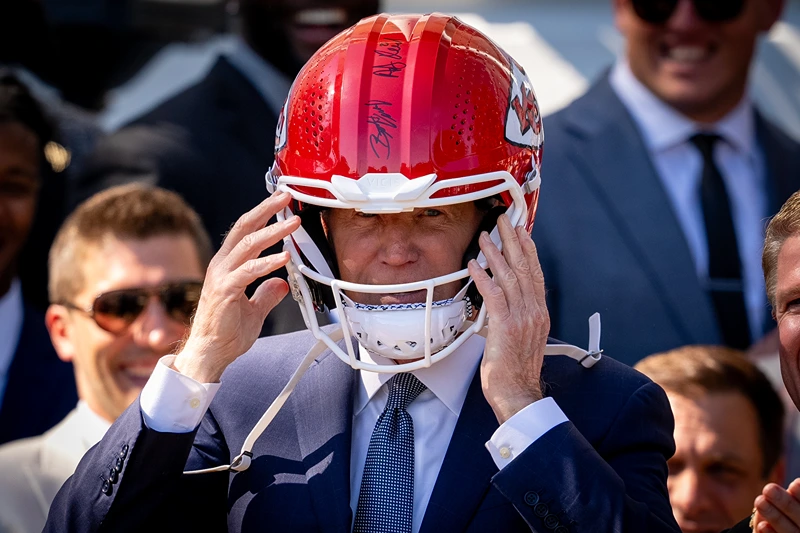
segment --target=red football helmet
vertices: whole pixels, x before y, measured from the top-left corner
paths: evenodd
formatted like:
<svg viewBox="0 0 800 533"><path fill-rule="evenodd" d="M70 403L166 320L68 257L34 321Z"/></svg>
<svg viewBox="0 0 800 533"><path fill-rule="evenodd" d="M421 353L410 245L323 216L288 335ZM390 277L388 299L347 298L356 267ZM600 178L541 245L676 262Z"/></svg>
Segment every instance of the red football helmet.
<svg viewBox="0 0 800 533"><path fill-rule="evenodd" d="M319 208L349 208L370 213L395 213L421 208L488 199L499 207L483 226L500 245L494 221L505 210L514 225L532 226L538 196L543 133L539 109L531 83L520 66L481 32L448 15L379 15L365 19L328 42L308 62L294 82L280 117L277 131L275 163L266 178L269 191L288 191L296 201L280 218L299 212L304 224L284 242L291 255L289 281L310 330L344 360L356 368L395 372L428 366L450 353L484 325L485 309L471 325L472 305L467 292L471 282L466 269L438 278L400 285L363 285L340 281L319 222ZM350 300L343 291L396 293L427 289L426 303L391 306L366 306ZM324 306L337 310L347 341L347 354L318 327L314 312ZM371 352L396 360L423 358L418 362L385 366L360 363L350 340L351 333ZM433 287L459 279L464 281L464 288L453 300L432 302ZM476 247L472 255L483 261Z"/></svg>

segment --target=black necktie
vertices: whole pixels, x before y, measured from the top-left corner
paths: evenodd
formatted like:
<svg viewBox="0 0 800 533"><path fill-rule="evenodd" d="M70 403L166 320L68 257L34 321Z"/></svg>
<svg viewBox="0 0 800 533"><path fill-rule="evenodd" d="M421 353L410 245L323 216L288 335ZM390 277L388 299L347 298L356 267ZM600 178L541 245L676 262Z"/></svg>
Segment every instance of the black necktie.
<svg viewBox="0 0 800 533"><path fill-rule="evenodd" d="M750 344L750 333L745 304L740 259L729 199L722 176L713 159L713 149L720 137L714 134L696 134L690 140L699 150L703 158L702 178L700 191L702 209L706 232L708 249L708 266L709 290L714 306L724 345L745 350Z"/></svg>

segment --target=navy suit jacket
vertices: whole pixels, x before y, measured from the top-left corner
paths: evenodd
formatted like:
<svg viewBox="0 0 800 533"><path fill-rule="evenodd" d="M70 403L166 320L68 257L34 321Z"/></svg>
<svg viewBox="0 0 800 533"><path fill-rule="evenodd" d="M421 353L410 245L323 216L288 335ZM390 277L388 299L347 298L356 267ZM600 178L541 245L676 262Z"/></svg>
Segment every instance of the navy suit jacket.
<svg viewBox="0 0 800 533"><path fill-rule="evenodd" d="M144 182L177 192L196 210L210 235L214 246L219 247L224 236L236 220L267 197L265 175L273 163L274 144L277 116L269 107L253 85L222 56L202 80L168 100L124 128L99 142L73 186L70 203L74 205L105 188L131 182ZM293 300L286 298L269 316L262 330L263 335L287 332L305 328L299 308ZM281 241L264 252L270 254L282 251ZM280 269L270 275L286 279L285 269Z"/></svg>
<svg viewBox="0 0 800 533"><path fill-rule="evenodd" d="M579 346L586 342L586 319L596 311L602 313L604 349L618 359L631 365L650 354L689 344L719 344L721 340L713 305L696 274L695 263L669 199L647 151L638 128L605 76L577 101L546 120L547 149L543 162L541 197L533 233L545 276L552 335ZM757 138L765 160L770 214L775 214L786 199L800 187L800 146L757 114L756 119Z"/></svg>
<svg viewBox="0 0 800 533"><path fill-rule="evenodd" d="M26 305L19 341L9 369L7 382L0 411L0 443L42 434L62 420L74 407L77 402L77 395L72 365L61 361L57 356L44 323L44 315Z"/></svg>
<svg viewBox="0 0 800 533"><path fill-rule="evenodd" d="M245 473L181 476L182 470L226 464L238 453L248 433L284 385L314 341L309 333L303 332L261 339L223 374L223 384L195 433L177 434L158 433L145 427L137 401L119 418L102 441L83 458L74 476L62 487L51 509L46 531L100 531L201 530L350 532L352 519L349 484L353 389L357 374L331 352L323 353L312 365L278 415L256 443L252 465ZM549 431L499 472L484 445L499 425L481 390L479 371L472 381L421 526L422 533L504 531L612 532L678 532L668 500L666 459L674 452L672 415L664 391L640 374L608 358L587 370L565 356L547 356L543 372L546 393L554 398L570 420Z"/></svg>

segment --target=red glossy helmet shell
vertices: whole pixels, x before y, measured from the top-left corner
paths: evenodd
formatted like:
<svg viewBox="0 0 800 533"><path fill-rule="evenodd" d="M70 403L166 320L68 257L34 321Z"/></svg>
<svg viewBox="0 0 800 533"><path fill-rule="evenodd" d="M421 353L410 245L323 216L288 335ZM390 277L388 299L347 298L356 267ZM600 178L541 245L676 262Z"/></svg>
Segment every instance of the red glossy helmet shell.
<svg viewBox="0 0 800 533"><path fill-rule="evenodd" d="M543 136L538 106L530 84L521 68L486 36L456 18L440 14L423 15L379 15L365 19L328 42L309 61L295 80L279 123L274 174L330 181L333 174L356 179L368 173L400 173L411 179L436 173L437 181L504 170L510 172L520 185L540 171ZM440 196L459 195L496 184L445 189ZM525 195L531 225L539 191ZM324 190L307 187L302 191L312 195L330 197Z"/></svg>

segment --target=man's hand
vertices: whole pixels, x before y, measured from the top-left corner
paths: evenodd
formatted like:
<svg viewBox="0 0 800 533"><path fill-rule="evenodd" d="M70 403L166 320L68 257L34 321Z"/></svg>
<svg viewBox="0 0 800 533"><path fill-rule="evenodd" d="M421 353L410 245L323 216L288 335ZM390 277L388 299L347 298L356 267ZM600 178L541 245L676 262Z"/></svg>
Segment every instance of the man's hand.
<svg viewBox="0 0 800 533"><path fill-rule="evenodd" d="M487 308L490 324L481 369L483 393L501 424L527 406L543 397L540 382L541 370L550 323L545 301L544 281L535 245L524 227L513 228L506 214L499 216L498 226L503 248L502 254L486 233L481 235L479 245L495 278L493 280L473 259L468 267Z"/></svg>
<svg viewBox="0 0 800 533"><path fill-rule="evenodd" d="M755 501L756 512L753 522L753 531L757 533L800 533L800 479L795 479L786 490L774 483L767 484Z"/></svg>
<svg viewBox="0 0 800 533"><path fill-rule="evenodd" d="M259 258L262 251L276 243L300 226L300 218L296 217L267 226L269 219L289 204L290 195L278 192L241 217L230 230L221 247L209 264L201 296L188 339L172 365L176 370L202 383L217 382L227 366L250 348L257 339L266 316L288 294L288 286L285 280L273 278L262 283L249 299L244 290L251 283L285 265L289 259L289 254L284 252Z"/></svg>

